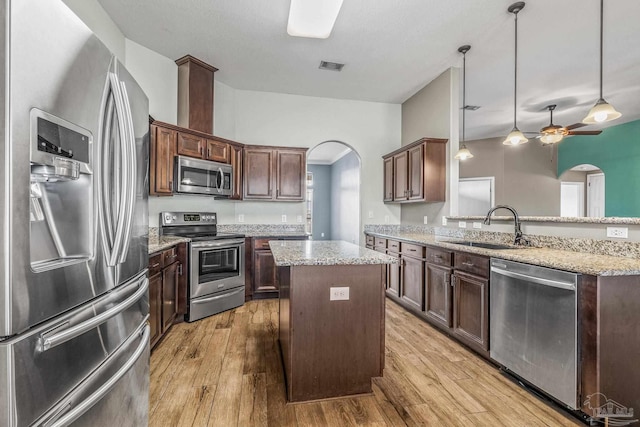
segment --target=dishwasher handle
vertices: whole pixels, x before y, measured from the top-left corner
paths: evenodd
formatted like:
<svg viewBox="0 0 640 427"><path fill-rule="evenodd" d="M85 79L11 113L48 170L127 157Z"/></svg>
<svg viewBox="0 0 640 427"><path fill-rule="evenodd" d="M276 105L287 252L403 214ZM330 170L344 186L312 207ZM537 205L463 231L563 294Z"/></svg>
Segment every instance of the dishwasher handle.
<svg viewBox="0 0 640 427"><path fill-rule="evenodd" d="M491 266L491 272L516 279L520 279L528 282L557 288L571 291L575 291L576 287L575 283L571 282L566 282L547 279L542 278L514 272Z"/></svg>

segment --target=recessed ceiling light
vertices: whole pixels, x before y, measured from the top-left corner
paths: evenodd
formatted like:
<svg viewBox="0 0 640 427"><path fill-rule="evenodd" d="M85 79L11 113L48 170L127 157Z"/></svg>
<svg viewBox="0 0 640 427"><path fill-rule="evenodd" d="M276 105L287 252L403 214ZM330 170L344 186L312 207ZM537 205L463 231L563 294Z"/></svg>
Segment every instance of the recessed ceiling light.
<svg viewBox="0 0 640 427"><path fill-rule="evenodd" d="M342 6L343 0L291 0L287 31L290 36L326 39L329 37L333 28L338 14Z"/></svg>
<svg viewBox="0 0 640 427"><path fill-rule="evenodd" d="M320 69L334 71L341 71L345 64L326 61L321 61L319 67Z"/></svg>

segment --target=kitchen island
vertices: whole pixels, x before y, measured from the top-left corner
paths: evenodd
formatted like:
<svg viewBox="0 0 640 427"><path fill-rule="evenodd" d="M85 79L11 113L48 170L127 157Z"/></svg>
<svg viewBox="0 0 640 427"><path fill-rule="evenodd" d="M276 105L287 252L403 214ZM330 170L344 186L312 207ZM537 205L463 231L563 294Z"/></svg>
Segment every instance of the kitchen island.
<svg viewBox="0 0 640 427"><path fill-rule="evenodd" d="M384 365L384 350L385 264L398 263L395 258L343 241L271 241L270 245L278 271L280 284L279 301L279 339L285 371L288 402L297 402L345 396L372 392L371 377L382 376Z"/></svg>

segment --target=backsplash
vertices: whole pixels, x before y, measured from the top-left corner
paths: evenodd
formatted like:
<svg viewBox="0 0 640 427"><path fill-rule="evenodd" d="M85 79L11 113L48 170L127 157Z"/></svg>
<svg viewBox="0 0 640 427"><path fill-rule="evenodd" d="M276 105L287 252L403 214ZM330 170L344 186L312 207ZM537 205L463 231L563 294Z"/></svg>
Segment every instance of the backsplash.
<svg viewBox="0 0 640 427"><path fill-rule="evenodd" d="M218 224L217 228L219 232L232 233L241 233L251 235L263 233L273 234L282 233L297 233L304 234L306 233L304 224Z"/></svg>
<svg viewBox="0 0 640 427"><path fill-rule="evenodd" d="M602 255L607 255L634 258L640 258L640 243L586 238L574 238L526 234L525 237L531 246ZM418 233L433 234L437 236L468 240L512 244L514 237L513 233L494 232L475 230L457 229L442 227L434 227L415 225L364 225L365 232L370 232L383 234L412 233Z"/></svg>

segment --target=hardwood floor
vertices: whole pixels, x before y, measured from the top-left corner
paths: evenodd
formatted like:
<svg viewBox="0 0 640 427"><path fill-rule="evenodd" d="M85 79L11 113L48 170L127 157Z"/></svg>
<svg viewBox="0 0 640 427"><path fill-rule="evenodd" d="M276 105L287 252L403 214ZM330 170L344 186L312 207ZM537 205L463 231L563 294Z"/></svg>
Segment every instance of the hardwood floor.
<svg viewBox="0 0 640 427"><path fill-rule="evenodd" d="M284 379L277 340L278 310L277 300L252 301L239 308L193 323L176 324L151 355L150 408L150 426L358 426L565 426L579 425L504 378L496 369L462 346L449 339L387 299L386 320L386 363L383 377L374 379L372 395L298 404L286 404Z"/></svg>

